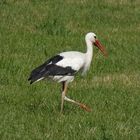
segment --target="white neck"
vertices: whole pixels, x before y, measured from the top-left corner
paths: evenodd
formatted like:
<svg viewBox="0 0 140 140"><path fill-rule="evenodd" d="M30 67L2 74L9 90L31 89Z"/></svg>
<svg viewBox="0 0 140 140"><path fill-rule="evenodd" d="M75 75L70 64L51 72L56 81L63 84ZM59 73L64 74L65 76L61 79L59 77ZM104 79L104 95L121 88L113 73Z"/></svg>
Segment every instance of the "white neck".
<svg viewBox="0 0 140 140"><path fill-rule="evenodd" d="M93 54L93 45L91 41L87 40L86 39L87 51L85 54L85 64L83 74L86 73L87 70L89 69L91 62Z"/></svg>
<svg viewBox="0 0 140 140"><path fill-rule="evenodd" d="M90 66L90 64L92 59L93 53L93 45L91 41L90 40L86 40L87 49L86 56L86 60L87 62L85 63L89 63Z"/></svg>

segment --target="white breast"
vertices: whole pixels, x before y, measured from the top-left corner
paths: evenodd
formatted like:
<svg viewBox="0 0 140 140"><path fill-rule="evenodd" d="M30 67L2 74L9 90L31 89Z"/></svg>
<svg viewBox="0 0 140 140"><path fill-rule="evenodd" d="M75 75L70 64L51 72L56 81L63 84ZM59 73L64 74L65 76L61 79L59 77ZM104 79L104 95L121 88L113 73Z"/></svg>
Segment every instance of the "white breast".
<svg viewBox="0 0 140 140"><path fill-rule="evenodd" d="M83 53L71 51L72 52L64 52L59 54L59 55L64 57L62 60L55 64L63 67L68 67L68 66L72 68L74 70L78 71L82 68L84 67L85 61L85 54Z"/></svg>

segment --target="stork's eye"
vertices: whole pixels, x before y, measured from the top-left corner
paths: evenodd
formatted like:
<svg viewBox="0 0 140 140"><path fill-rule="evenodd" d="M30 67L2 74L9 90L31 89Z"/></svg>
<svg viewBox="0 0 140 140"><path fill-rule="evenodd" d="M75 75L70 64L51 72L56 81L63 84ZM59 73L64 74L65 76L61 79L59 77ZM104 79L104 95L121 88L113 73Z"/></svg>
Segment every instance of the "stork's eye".
<svg viewBox="0 0 140 140"><path fill-rule="evenodd" d="M96 39L96 36L93 37Z"/></svg>

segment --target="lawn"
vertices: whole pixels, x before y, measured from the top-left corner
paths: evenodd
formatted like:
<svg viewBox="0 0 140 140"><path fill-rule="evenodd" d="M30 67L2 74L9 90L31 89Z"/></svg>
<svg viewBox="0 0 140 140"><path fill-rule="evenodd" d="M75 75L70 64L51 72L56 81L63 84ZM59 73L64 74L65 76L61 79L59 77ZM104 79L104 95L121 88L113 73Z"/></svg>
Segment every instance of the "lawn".
<svg viewBox="0 0 140 140"><path fill-rule="evenodd" d="M140 1L138 0L76 0L24 0L1 0L0 3L0 139L4 140L89 140L140 140ZM64 113L60 115L61 91L61 85L57 83L53 83L49 81L43 81L30 85L27 80L31 70L42 63L48 58L60 52L73 50L85 52L86 48L84 37L86 33L91 31L95 32L100 41L105 45L109 55L106 59L95 47L92 65L85 78L78 74L75 79L69 86L68 96L76 100L83 102L92 108L92 112L87 112L72 104L65 102L64 107Z"/></svg>

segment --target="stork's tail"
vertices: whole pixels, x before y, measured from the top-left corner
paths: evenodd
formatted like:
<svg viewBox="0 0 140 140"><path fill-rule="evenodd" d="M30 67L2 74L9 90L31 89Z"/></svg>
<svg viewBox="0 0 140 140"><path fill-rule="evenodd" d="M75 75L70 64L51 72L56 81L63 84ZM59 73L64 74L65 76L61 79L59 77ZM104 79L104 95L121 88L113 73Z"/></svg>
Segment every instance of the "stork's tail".
<svg viewBox="0 0 140 140"><path fill-rule="evenodd" d="M30 85L31 84L35 82L37 82L44 79L44 77L38 78L38 76L34 76L36 77L30 77L29 76L28 81L30 81Z"/></svg>
<svg viewBox="0 0 140 140"><path fill-rule="evenodd" d="M28 81L30 81L30 85L31 84L35 82L37 82L44 79L44 77L43 77L39 74L35 75L30 75L30 78L29 76Z"/></svg>
<svg viewBox="0 0 140 140"><path fill-rule="evenodd" d="M28 79L29 82L30 80L30 84L31 84L35 82L37 82L44 79L45 77L44 78L45 71L45 67L46 66L42 65L38 67L33 70L30 75Z"/></svg>

